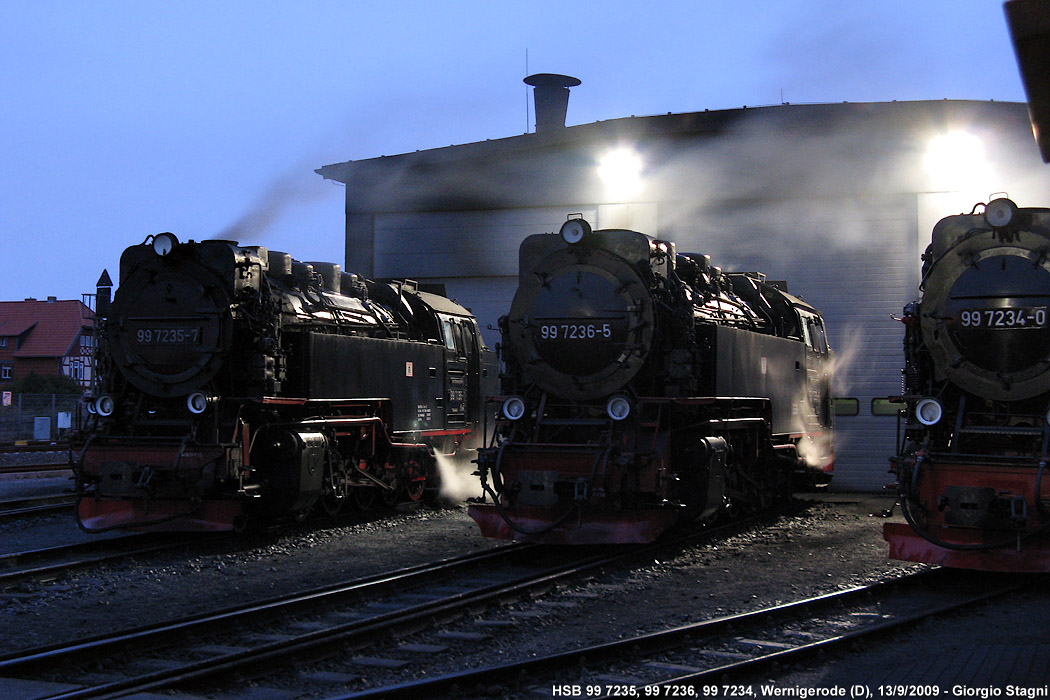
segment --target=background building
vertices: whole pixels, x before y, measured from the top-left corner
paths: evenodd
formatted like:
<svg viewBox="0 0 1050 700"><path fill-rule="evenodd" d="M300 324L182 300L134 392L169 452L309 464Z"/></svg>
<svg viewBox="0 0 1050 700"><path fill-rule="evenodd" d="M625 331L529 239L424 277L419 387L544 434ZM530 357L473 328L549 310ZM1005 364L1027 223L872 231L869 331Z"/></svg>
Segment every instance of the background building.
<svg viewBox="0 0 1050 700"><path fill-rule="evenodd" d="M34 373L44 376L61 374L73 379L86 389L90 387L93 375L94 313L80 301L62 300L50 297L45 301L30 300L0 302L0 389L9 390L14 382Z"/></svg>
<svg viewBox="0 0 1050 700"><path fill-rule="evenodd" d="M758 270L823 311L840 364L836 395L859 399L859 415L838 418L836 489L880 490L889 481L886 458L895 451L896 418L872 414L872 400L901 393L902 327L894 318L918 294L920 258L938 218L970 209L994 192L1006 192L1022 206L1050 205L1050 188L1037 154L1024 103L948 101L794 105L628 118L564 127L564 107L552 120L538 103L537 132L509 138L324 166L317 172L346 185L346 269L375 277L404 277L445 284L450 295L476 313L490 345L497 343L496 319L507 312L516 284L518 243L530 233L555 232L570 214L581 214L596 228L630 228L676 242L678 251L706 253L725 271Z"/></svg>

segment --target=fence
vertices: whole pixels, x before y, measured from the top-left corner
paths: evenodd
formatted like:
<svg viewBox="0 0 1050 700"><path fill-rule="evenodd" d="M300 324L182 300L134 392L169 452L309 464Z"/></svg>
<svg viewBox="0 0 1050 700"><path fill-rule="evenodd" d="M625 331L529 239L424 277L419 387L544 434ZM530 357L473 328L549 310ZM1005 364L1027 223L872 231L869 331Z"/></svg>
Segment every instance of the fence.
<svg viewBox="0 0 1050 700"><path fill-rule="evenodd" d="M79 395L28 394L3 392L3 399L0 403L0 442L8 442L18 440L57 440L66 436L72 427L76 427L80 412L80 399Z"/></svg>

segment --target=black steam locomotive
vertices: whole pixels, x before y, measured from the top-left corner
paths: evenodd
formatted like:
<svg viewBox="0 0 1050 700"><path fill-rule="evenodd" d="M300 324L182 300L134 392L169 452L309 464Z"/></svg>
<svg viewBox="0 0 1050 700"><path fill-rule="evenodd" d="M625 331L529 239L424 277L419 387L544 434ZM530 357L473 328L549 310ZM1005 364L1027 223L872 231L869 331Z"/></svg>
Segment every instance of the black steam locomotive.
<svg viewBox="0 0 1050 700"><path fill-rule="evenodd" d="M985 204L983 213L945 217L934 227L931 244L922 257L922 298L904 308L905 339L904 397L907 423L898 453L891 461L906 523L887 523L883 530L893 558L988 570L1050 571L1050 522L1044 478L1050 452L1050 208L1021 208L1003 197Z"/></svg>
<svg viewBox="0 0 1050 700"><path fill-rule="evenodd" d="M676 254L674 244L628 230L592 230L583 219L571 219L555 234L530 235L519 248L519 285L508 316L501 318L502 403L492 444L479 452L479 476L491 502L472 505L469 512L487 537L559 543L624 543L649 541L681 522L761 508L791 493L794 479L827 484L833 468L830 354L822 319L815 309L754 274L725 274L705 256Z"/></svg>
<svg viewBox="0 0 1050 700"><path fill-rule="evenodd" d="M415 501L437 486L434 450L447 454L479 444L484 396L494 392L497 370L494 353L485 348L471 313L443 296L421 290L412 281L375 282L342 272L337 264L295 262L290 255L221 240L181 243L170 233L161 233L125 250L120 262L120 285L111 302L108 275L100 283L97 305L100 387L88 406L94 416L76 460L78 524L91 532L117 528L188 530L224 530L304 514L316 504L333 513L348 503Z"/></svg>

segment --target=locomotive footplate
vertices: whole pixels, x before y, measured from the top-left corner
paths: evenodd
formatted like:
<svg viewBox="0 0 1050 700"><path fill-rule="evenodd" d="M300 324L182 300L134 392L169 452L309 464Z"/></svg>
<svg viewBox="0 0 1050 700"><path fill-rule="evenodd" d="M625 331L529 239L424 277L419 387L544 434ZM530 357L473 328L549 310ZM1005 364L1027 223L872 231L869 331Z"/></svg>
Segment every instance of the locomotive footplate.
<svg viewBox="0 0 1050 700"><path fill-rule="evenodd" d="M1050 570L1050 520L1044 515L1050 483L1038 481L1038 467L1000 464L972 464L946 461L943 456L928 456L919 468L918 492L902 503L921 530L917 531L909 523L885 523L882 536L890 545L889 557L897 559L979 570L1017 572ZM916 468L913 461L905 466L898 464L897 468ZM1035 497L1038 486L1042 503L1037 505Z"/></svg>
<svg viewBox="0 0 1050 700"><path fill-rule="evenodd" d="M226 451L222 446L188 446L182 441L141 438L99 438L84 445L75 468L78 498L76 512L78 525L88 533L114 529L198 531L225 531L235 529L243 519L243 507L239 501L216 498L212 490L217 480L225 477Z"/></svg>
<svg viewBox="0 0 1050 700"><path fill-rule="evenodd" d="M131 500L97 499L85 496L77 502L76 518L81 528L89 532L98 532L114 529L134 531L220 532L238 529L245 516L243 507L239 501L207 501L196 504L187 501Z"/></svg>
<svg viewBox="0 0 1050 700"><path fill-rule="evenodd" d="M485 537L560 544L626 544L651 542L665 531L681 524L688 509L670 501L665 493L675 478L660 478L663 474L651 453L620 452L609 446L571 446L533 443L528 445L505 445L502 450L483 452L478 459L490 470L497 489L488 494L500 498L499 504L474 504L467 510ZM625 503L640 494L647 497L648 502Z"/></svg>
<svg viewBox="0 0 1050 700"><path fill-rule="evenodd" d="M572 513L562 524L550 527L560 517L557 513L553 520L551 509L516 506L508 517L525 533L512 528L494 504L472 504L467 512L478 525L482 535L491 538L540 542L552 544L633 544L651 542L664 532L680 524L684 512L672 509L638 509L604 514L588 511L584 517L578 512Z"/></svg>
<svg viewBox="0 0 1050 700"><path fill-rule="evenodd" d="M932 534L955 545L971 546L1003 544L1004 546L991 549L967 550L950 549L936 545L919 535L907 523L886 523L883 527L883 537L889 544L889 558L940 565L950 567L1003 572L1044 572L1050 569L1050 537L1043 534L1023 539L1021 549L1006 543L1010 538L1009 533L991 533L974 530L963 530L955 528L934 528Z"/></svg>

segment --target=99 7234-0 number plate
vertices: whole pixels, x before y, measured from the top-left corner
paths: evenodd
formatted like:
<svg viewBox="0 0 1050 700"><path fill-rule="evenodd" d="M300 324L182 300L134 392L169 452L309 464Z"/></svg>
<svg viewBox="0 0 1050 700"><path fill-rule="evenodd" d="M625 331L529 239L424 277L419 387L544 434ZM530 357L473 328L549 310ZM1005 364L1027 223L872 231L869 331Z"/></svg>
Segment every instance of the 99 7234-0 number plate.
<svg viewBox="0 0 1050 700"><path fill-rule="evenodd" d="M960 324L965 328L998 329L1047 328L1047 306L995 309L972 309L962 310L959 315Z"/></svg>

